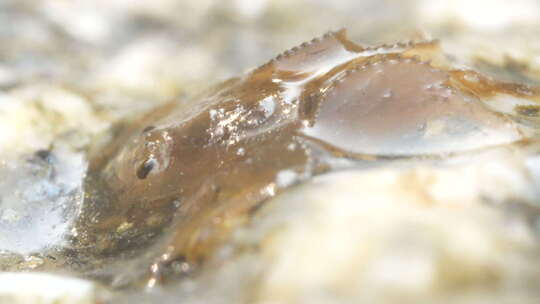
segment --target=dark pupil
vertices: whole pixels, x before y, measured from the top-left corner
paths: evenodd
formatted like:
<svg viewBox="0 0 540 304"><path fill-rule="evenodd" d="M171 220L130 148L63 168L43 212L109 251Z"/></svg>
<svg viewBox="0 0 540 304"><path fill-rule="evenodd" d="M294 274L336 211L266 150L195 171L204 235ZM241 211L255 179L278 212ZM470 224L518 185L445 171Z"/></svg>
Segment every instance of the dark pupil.
<svg viewBox="0 0 540 304"><path fill-rule="evenodd" d="M153 159L147 159L138 169L136 173L137 177L140 179L145 179L151 171L155 165L156 161L156 160L152 158Z"/></svg>

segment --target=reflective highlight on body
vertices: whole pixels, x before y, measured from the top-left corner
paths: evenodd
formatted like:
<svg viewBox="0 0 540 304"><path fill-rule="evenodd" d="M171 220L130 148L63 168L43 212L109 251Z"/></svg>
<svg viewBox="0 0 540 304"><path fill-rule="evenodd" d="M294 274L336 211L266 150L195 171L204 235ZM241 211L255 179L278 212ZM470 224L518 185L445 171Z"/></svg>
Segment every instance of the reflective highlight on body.
<svg viewBox="0 0 540 304"><path fill-rule="evenodd" d="M269 198L289 186L333 169L336 158L346 160L349 165L395 158L407 159L454 154L524 140L531 131L516 121L535 114L540 89L495 82L473 71L453 70L435 41L411 42L367 48L348 40L344 31L330 33L287 51L242 77L229 80L211 89L195 100L170 104L156 110L128 128L104 150L91 159L86 185L86 199L76 229L80 232L73 240L76 246L95 256L110 256L131 249L152 244L162 249L155 261L161 266L178 258L193 263L201 262L228 238L230 231L247 220L248 216ZM504 110L495 102L498 96L510 96L528 102ZM170 232L160 237L164 230Z"/></svg>

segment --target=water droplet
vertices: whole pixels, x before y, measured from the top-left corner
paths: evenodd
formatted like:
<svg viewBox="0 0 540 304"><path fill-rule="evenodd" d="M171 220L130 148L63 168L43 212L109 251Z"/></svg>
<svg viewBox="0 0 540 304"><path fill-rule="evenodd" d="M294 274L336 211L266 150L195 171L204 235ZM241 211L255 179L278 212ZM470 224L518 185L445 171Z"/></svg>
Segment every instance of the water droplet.
<svg viewBox="0 0 540 304"><path fill-rule="evenodd" d="M236 154L239 156L244 156L245 154L245 149L243 148L238 148Z"/></svg>
<svg viewBox="0 0 540 304"><path fill-rule="evenodd" d="M210 109L212 110L209 110L210 119L213 120L215 120L218 113L215 109Z"/></svg>
<svg viewBox="0 0 540 304"><path fill-rule="evenodd" d="M479 81L479 79L477 75L475 74L465 74L463 78L467 81L469 82L473 82L475 83Z"/></svg>
<svg viewBox="0 0 540 304"><path fill-rule="evenodd" d="M265 118L269 118L274 112L276 107L275 103L274 98L273 96L269 96L260 101L260 103L259 103L265 116Z"/></svg>

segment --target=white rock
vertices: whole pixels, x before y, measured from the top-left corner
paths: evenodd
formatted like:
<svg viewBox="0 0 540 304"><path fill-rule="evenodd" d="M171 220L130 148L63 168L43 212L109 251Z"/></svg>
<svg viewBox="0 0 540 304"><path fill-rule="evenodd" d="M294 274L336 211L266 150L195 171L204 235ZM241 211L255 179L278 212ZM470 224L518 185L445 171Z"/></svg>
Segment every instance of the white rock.
<svg viewBox="0 0 540 304"><path fill-rule="evenodd" d="M0 273L0 304L95 304L98 300L98 296L97 287L92 283L88 281L73 278L69 278L47 274L35 273Z"/></svg>
<svg viewBox="0 0 540 304"><path fill-rule="evenodd" d="M265 206L247 229L237 235L237 246L259 244L259 260L253 267L262 267L254 303L433 303L462 303L481 299L490 303L504 303L510 298L517 297L520 303L534 303L533 290L519 283L523 280L532 282L539 279L537 255L540 250L532 228L522 219L516 219L505 205L507 201L530 201L534 196L532 184L521 158L511 154L496 153L468 163L441 169L426 167L341 172L318 177L277 197ZM447 295L460 292L460 300ZM501 285L514 287L500 289Z"/></svg>

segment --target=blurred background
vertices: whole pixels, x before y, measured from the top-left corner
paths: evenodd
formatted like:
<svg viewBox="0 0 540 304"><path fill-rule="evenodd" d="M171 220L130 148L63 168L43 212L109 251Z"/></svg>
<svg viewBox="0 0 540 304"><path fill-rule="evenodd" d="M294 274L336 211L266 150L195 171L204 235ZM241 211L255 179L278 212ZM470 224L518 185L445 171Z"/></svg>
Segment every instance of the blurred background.
<svg viewBox="0 0 540 304"><path fill-rule="evenodd" d="M537 57L531 60L531 54L538 54L540 43L538 37L539 27L540 3L535 0L454 0L444 1L422 0L300 0L296 1L280 0L155 0L151 1L137 0L63 0L43 1L21 0L0 0L0 89L35 80L61 81L96 93L117 92L140 98L165 99L205 87L209 84L257 66L284 50L332 30L347 28L351 37L359 43L371 44L401 41L426 37L440 38L454 55L483 56L484 64L499 63L510 59L514 65L527 64L531 70L540 70L540 61ZM106 99L98 98L98 102L106 103Z"/></svg>

